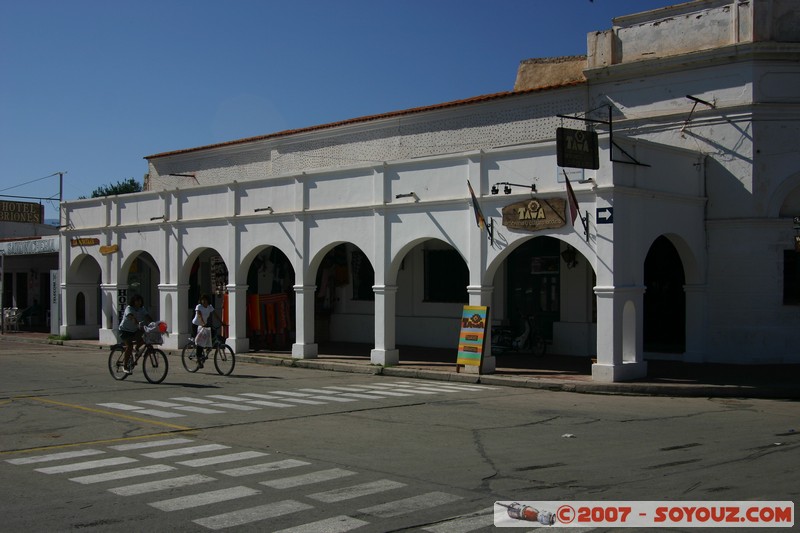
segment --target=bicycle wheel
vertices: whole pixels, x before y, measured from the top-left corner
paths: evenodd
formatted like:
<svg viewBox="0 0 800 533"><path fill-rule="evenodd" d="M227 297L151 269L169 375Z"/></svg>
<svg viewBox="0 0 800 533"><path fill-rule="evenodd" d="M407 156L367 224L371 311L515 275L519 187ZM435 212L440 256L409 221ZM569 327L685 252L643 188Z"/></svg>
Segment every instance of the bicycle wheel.
<svg viewBox="0 0 800 533"><path fill-rule="evenodd" d="M194 342L190 341L182 350L181 358L183 366L188 372L193 373L197 371L200 367L200 363L197 356L197 348Z"/></svg>
<svg viewBox="0 0 800 533"><path fill-rule="evenodd" d="M543 336L539 334L535 334L531 341L531 350L534 356L540 357L545 355L546 349L546 342Z"/></svg>
<svg viewBox="0 0 800 533"><path fill-rule="evenodd" d="M235 366L235 354L231 347L225 344L217 345L214 350L214 362L217 372L221 375L227 376L231 374Z"/></svg>
<svg viewBox="0 0 800 533"><path fill-rule="evenodd" d="M124 347L121 345L115 345L111 347L108 360L108 366L111 376L116 380L123 380L127 378L129 374L124 372L123 368L124 358Z"/></svg>
<svg viewBox="0 0 800 533"><path fill-rule="evenodd" d="M145 353L142 359L142 366L144 375L149 382L155 384L161 383L166 378L168 371L168 362L166 354L162 350L155 348L148 348Z"/></svg>

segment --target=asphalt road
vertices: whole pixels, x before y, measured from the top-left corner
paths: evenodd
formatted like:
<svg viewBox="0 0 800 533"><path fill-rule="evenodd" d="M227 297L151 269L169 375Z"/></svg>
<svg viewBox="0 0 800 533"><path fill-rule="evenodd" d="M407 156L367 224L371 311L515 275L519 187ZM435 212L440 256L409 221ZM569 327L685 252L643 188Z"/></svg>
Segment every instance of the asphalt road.
<svg viewBox="0 0 800 533"><path fill-rule="evenodd" d="M125 382L111 380L104 350L0 341L0 505L3 531L236 531L346 532L429 531L441 533L492 530L494 501L618 501L665 500L696 501L795 501L800 493L795 471L800 464L800 404L793 401L602 396L531 389L462 384L240 363L230 377L217 376L211 364L196 374L186 373L177 357L170 357L170 373L162 385L149 385L139 368Z"/></svg>

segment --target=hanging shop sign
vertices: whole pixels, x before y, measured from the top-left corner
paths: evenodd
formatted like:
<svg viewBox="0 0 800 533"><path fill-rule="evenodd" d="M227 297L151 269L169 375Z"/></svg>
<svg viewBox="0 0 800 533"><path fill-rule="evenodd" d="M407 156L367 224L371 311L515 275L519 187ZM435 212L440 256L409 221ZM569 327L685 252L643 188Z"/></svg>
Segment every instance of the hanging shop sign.
<svg viewBox="0 0 800 533"><path fill-rule="evenodd" d="M44 219L44 206L40 204L28 202L0 201L0 222L34 223L39 224L43 223Z"/></svg>
<svg viewBox="0 0 800 533"><path fill-rule="evenodd" d="M457 358L457 367L462 366L477 366L481 368L485 345L484 342L487 328L489 307L485 306L471 306L465 305L462 312L461 325Z"/></svg>
<svg viewBox="0 0 800 533"><path fill-rule="evenodd" d="M566 200L562 198L554 198L544 199L532 198L527 200L508 205L502 209L503 225L510 229L517 229L529 231L535 231L563 227L566 222Z"/></svg>
<svg viewBox="0 0 800 533"><path fill-rule="evenodd" d="M97 246L100 244L100 240L97 238L73 238L70 242L72 247Z"/></svg>
<svg viewBox="0 0 800 533"><path fill-rule="evenodd" d="M597 133L593 131L578 130L566 128L557 128L556 134L557 154L557 164L561 167L566 167L592 169L599 169L599 161L598 138Z"/></svg>
<svg viewBox="0 0 800 533"><path fill-rule="evenodd" d="M116 244L112 245L108 245L100 246L99 250L102 255L108 255L116 252L119 250L119 246Z"/></svg>

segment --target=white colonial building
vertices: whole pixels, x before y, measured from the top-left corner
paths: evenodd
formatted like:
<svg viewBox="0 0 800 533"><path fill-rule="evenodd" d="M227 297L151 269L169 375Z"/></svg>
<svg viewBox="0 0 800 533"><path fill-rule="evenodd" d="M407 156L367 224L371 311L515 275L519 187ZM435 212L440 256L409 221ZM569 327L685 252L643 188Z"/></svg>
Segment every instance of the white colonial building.
<svg viewBox="0 0 800 533"><path fill-rule="evenodd" d="M800 6L795 0L701 0L614 19L612 29L587 35L587 56L522 61L514 91L150 156L145 193L67 202L62 205L62 334L114 342L121 306L132 291L143 293L147 305L170 325L169 347L178 347L189 337L191 312L201 293L210 293L229 323L229 342L235 349L287 347L296 358L316 357L321 342L366 343L374 364L393 365L404 358L399 346L453 347L454 361L463 304L489 305L491 322L518 328L531 314L552 343L549 352L595 358L593 378L604 382L644 377L648 358L666 357L689 362L800 363L800 272L793 219L800 214ZM490 231L478 226L467 182L471 183ZM580 217L572 221L566 178L575 192ZM482 371L492 372L496 361L487 350ZM597 133L598 155L593 154L592 133Z"/></svg>

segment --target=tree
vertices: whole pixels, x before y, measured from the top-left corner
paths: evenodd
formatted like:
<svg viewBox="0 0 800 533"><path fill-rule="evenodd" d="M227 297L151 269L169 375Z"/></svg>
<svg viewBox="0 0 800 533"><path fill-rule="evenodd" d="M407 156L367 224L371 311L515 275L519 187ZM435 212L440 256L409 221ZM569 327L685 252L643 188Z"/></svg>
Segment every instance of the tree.
<svg viewBox="0 0 800 533"><path fill-rule="evenodd" d="M91 198L95 198L116 195L138 192L143 190L142 184L137 181L133 178L129 178L126 180L120 181L115 184L110 184L107 186L103 186L99 187L92 192Z"/></svg>

